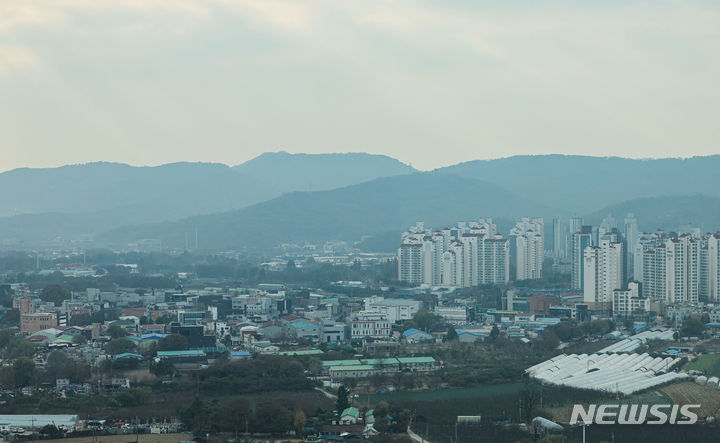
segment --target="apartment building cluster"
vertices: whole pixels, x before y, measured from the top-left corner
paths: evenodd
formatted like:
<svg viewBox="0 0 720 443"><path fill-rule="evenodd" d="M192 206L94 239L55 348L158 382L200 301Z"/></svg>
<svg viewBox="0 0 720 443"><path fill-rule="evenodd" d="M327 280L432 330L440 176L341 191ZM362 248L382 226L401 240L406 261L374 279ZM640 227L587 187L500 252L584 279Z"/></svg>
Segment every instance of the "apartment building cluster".
<svg viewBox="0 0 720 443"><path fill-rule="evenodd" d="M677 304L720 301L718 286L720 279L720 233L701 235L699 229L686 227L672 233L661 230L651 233L642 233L637 231L637 220L629 213L622 231L615 226L613 217L607 217L596 230L584 224L571 237L571 281L573 288L582 289L584 301L596 309L612 309L615 314L622 315L637 311L650 311L653 303Z"/></svg>
<svg viewBox="0 0 720 443"><path fill-rule="evenodd" d="M638 248L642 248L642 261L636 264L638 268L635 277L642 285L643 296L664 300L671 303L707 301L712 302L719 301L718 282L720 278L720 268L717 264L720 260L720 233L709 234L702 236L696 234L684 234L676 236L659 231L652 234L642 234Z"/></svg>
<svg viewBox="0 0 720 443"><path fill-rule="evenodd" d="M425 227L421 221L402 234L402 243L398 250L398 279L410 283L437 286L469 287L486 284L506 284L510 279L511 258L514 261L517 279L541 278L544 242L543 221L539 218L523 218L511 232L510 238L506 238L497 232L497 227L491 218L468 222L460 222L454 227L434 231Z"/></svg>

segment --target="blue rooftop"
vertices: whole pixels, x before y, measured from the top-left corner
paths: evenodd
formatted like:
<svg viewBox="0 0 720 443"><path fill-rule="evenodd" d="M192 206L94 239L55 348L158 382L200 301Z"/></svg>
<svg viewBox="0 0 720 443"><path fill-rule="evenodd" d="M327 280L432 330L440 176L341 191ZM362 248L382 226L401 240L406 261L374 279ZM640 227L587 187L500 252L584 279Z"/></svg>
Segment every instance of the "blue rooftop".
<svg viewBox="0 0 720 443"><path fill-rule="evenodd" d="M403 332L403 336L408 337L417 334L421 334L426 336L431 337L431 334L429 334L421 330L415 328L411 328Z"/></svg>
<svg viewBox="0 0 720 443"><path fill-rule="evenodd" d="M243 356L250 356L250 352L248 351L233 351L229 354L232 356L238 357Z"/></svg>
<svg viewBox="0 0 720 443"><path fill-rule="evenodd" d="M299 321L297 322L291 323L290 326L300 329L301 328L305 328L309 327L311 328L316 326L316 325L308 321Z"/></svg>
<svg viewBox="0 0 720 443"><path fill-rule="evenodd" d="M128 358L133 358L141 360L143 359L143 356L138 354L132 353L122 353L114 356L115 359Z"/></svg>

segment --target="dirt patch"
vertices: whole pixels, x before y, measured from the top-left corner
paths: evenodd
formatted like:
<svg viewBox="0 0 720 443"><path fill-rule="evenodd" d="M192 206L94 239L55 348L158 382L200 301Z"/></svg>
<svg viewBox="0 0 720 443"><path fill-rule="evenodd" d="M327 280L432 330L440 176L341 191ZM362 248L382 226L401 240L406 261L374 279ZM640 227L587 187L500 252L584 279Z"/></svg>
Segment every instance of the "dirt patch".
<svg viewBox="0 0 720 443"><path fill-rule="evenodd" d="M661 389L671 399L673 404L700 404L701 406L698 416L702 418L707 417L716 417L720 416L720 390L716 388L701 385L694 382L683 382L667 386Z"/></svg>

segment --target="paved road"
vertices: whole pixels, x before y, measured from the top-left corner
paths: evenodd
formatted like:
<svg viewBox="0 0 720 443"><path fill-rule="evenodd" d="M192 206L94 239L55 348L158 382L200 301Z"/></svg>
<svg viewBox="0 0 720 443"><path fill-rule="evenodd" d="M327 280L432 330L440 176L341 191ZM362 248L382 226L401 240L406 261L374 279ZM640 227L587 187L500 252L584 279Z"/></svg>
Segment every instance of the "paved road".
<svg viewBox="0 0 720 443"><path fill-rule="evenodd" d="M415 433L408 427L407 433L412 440L418 443L430 443L429 441L424 439L417 434Z"/></svg>
<svg viewBox="0 0 720 443"><path fill-rule="evenodd" d="M337 399L337 395L330 393L318 387L316 387L314 388L324 394L327 398L333 399Z"/></svg>

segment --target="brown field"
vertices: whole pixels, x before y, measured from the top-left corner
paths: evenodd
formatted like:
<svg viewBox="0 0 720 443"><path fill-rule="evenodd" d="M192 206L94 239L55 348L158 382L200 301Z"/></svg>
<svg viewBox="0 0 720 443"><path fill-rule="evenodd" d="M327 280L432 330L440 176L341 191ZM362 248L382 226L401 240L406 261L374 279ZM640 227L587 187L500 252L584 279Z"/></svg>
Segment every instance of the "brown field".
<svg viewBox="0 0 720 443"><path fill-rule="evenodd" d="M701 408L695 411L700 419L708 417L720 417L720 389L703 386L691 381L673 384L651 391L616 400L610 398L596 402L603 404L613 403L644 404L700 404ZM572 410L572 403L558 407L546 408L556 422L565 423L569 421Z"/></svg>
<svg viewBox="0 0 720 443"><path fill-rule="evenodd" d="M137 441L135 435L112 435L110 436L86 437L46 440L42 440L45 442L72 443L128 443ZM177 443L183 441L192 441L192 435L183 433L176 433L174 434L140 434L138 440L141 443Z"/></svg>
<svg viewBox="0 0 720 443"><path fill-rule="evenodd" d="M661 390L671 399L673 404L700 404L701 408L698 416L702 418L707 417L716 417L720 416L720 389L700 385L694 382L682 382L663 387Z"/></svg>

